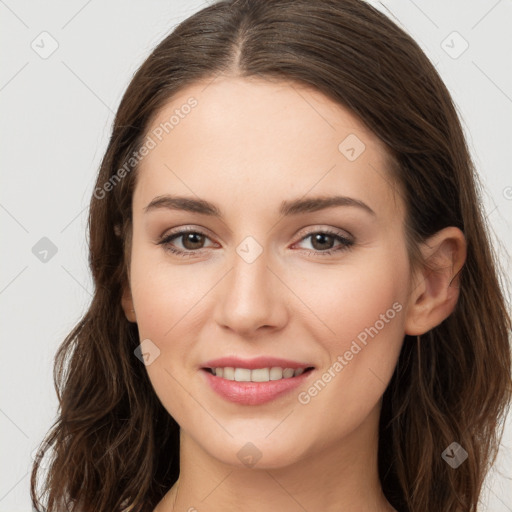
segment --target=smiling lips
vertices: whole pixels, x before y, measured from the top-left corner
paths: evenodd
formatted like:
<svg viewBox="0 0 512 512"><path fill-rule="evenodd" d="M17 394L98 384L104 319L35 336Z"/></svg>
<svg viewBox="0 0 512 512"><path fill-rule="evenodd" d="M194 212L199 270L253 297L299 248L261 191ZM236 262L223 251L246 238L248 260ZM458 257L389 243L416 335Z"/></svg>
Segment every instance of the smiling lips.
<svg viewBox="0 0 512 512"><path fill-rule="evenodd" d="M236 358L225 358L209 361L201 368L210 387L226 400L245 405L256 405L268 402L299 386L309 375L314 368L313 366L283 359L261 357L249 360L243 360Z"/></svg>

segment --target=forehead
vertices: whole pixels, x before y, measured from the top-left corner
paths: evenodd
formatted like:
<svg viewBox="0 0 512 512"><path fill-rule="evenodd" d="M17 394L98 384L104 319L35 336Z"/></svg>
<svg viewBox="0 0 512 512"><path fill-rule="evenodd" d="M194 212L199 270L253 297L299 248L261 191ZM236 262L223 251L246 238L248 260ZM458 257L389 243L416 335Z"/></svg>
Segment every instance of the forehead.
<svg viewBox="0 0 512 512"><path fill-rule="evenodd" d="M162 107L154 117L145 135L153 141L153 147L140 163L134 203L165 193L185 193L220 201L255 206L282 202L283 196L326 195L336 193L352 196L370 202L375 210L390 210L390 205L397 207L396 186L388 171L388 154L384 145L352 112L313 89L297 83L230 77L218 77L197 83L182 90Z"/></svg>

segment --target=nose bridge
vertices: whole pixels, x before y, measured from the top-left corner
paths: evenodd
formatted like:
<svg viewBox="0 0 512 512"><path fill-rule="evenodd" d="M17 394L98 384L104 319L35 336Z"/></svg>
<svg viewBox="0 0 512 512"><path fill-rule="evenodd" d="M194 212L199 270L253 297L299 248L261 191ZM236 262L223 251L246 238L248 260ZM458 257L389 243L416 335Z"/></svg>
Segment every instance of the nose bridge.
<svg viewBox="0 0 512 512"><path fill-rule="evenodd" d="M234 330L248 334L262 326L269 326L276 327L285 320L285 308L282 298L282 292L279 288L279 281L269 269L271 256L253 237L247 237L237 247L232 260L232 268L225 278L224 284L220 292L217 317L217 322Z"/></svg>

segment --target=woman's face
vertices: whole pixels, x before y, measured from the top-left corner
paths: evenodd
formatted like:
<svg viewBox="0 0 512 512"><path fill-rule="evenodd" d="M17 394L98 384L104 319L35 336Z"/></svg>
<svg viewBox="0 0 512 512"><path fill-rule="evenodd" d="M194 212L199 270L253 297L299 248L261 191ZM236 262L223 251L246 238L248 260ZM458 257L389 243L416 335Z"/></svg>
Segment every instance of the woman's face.
<svg viewBox="0 0 512 512"><path fill-rule="evenodd" d="M148 130L133 199L133 232L130 271L131 294L149 377L162 404L181 426L181 433L207 453L224 463L240 465L257 460L259 467L282 467L334 446L362 445L377 425L381 398L395 367L404 336L408 300L412 287L405 241L403 201L390 176L383 145L354 115L318 92L297 84L223 77L186 88L160 111Z"/></svg>

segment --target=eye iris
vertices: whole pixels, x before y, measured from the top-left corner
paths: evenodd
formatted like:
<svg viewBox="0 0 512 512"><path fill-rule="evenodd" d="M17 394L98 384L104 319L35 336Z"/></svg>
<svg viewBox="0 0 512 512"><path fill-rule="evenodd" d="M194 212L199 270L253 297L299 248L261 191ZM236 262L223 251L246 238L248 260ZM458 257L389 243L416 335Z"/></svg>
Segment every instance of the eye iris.
<svg viewBox="0 0 512 512"><path fill-rule="evenodd" d="M318 233L312 236L312 244L314 248L319 250L324 249L330 249L334 240L332 236L328 234L322 233ZM328 248L324 244L322 247L322 243L325 244L327 239ZM315 246L319 241L320 243L320 247Z"/></svg>
<svg viewBox="0 0 512 512"><path fill-rule="evenodd" d="M204 235L197 233L189 233L182 236L183 246L188 250L192 250L196 249L201 248L201 246L204 242ZM191 244L191 246L186 244Z"/></svg>

